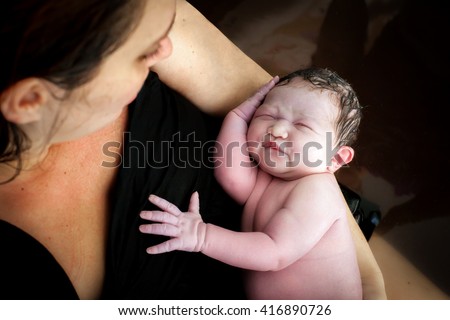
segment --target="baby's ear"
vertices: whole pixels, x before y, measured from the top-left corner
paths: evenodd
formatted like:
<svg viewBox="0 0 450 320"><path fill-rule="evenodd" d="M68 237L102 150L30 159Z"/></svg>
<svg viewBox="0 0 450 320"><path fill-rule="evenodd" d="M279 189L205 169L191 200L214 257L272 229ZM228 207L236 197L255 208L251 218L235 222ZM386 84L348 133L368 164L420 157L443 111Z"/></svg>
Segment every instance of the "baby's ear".
<svg viewBox="0 0 450 320"><path fill-rule="evenodd" d="M347 164L351 162L354 156L354 149L348 146L341 146L335 154L331 160L331 164L327 166L327 170L332 173L336 172L338 169Z"/></svg>
<svg viewBox="0 0 450 320"><path fill-rule="evenodd" d="M3 92L0 98L0 110L7 121L17 124L25 124L37 121L41 119L42 111L44 104L47 103L49 92L40 78L28 78L18 82Z"/></svg>

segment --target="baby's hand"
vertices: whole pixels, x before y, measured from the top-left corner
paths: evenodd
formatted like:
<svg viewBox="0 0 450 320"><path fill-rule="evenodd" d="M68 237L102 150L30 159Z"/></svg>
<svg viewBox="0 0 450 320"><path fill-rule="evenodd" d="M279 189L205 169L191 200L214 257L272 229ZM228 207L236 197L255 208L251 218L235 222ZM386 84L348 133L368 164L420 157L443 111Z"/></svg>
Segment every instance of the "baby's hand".
<svg viewBox="0 0 450 320"><path fill-rule="evenodd" d="M276 76L267 83L258 89L258 90L255 94L239 105L239 106L232 110L232 112L236 113L240 118L249 123L253 116L257 108L261 105L265 98L266 94L279 82L279 78L280 77Z"/></svg>
<svg viewBox="0 0 450 320"><path fill-rule="evenodd" d="M188 212L182 212L174 205L166 200L154 195L149 196L149 201L164 211L142 211L140 215L142 219L150 220L158 223L140 225L139 230L144 233L167 236L172 238L158 245L147 248L147 253L152 254L156 254L178 250L193 252L200 252L203 246L206 234L206 224L203 222L199 212L199 200L198 193L194 192L191 197Z"/></svg>

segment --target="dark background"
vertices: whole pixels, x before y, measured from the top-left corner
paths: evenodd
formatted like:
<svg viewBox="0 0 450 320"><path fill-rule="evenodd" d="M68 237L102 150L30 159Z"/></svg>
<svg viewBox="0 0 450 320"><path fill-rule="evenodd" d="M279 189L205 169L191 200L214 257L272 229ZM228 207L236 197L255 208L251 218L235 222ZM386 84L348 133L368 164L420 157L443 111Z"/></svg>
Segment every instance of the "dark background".
<svg viewBox="0 0 450 320"><path fill-rule="evenodd" d="M403 264L395 265L395 259L385 255L377 244L372 247L384 274L390 298L402 299L412 297L423 299L441 297L450 294L450 220L449 155L448 114L449 104L448 93L450 70L450 52L447 46L450 16L444 1L394 0L277 0L234 0L220 1L192 0L191 3L245 52L273 75L287 73L296 69L312 65L333 69L350 82L356 90L362 104L366 106L356 151L356 157L349 168L343 169L337 175L340 181L380 207L382 219L375 231L375 236L389 244L398 252L400 259L404 258L445 295L435 295L432 288L418 284L420 293L416 296L407 294L408 285L414 285L414 278L403 283L405 291L390 294L389 281L402 274Z"/></svg>

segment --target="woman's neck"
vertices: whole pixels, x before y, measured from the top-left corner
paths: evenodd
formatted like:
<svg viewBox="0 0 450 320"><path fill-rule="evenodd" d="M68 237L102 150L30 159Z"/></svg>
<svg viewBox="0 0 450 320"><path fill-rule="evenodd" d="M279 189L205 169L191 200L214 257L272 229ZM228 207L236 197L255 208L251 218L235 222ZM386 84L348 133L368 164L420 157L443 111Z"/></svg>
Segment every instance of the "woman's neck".
<svg viewBox="0 0 450 320"><path fill-rule="evenodd" d="M7 183L7 185L13 182L25 182L32 181L42 175L54 170L57 165L64 167L73 161L81 161L85 153L97 153L103 143L110 141L113 136L113 140L122 143L122 134L126 127L127 119L127 110L124 110L121 116L115 121L101 130L75 140L56 143L39 141L30 141L32 147L21 155L21 161L13 161L0 164L0 186L12 178L14 179Z"/></svg>
<svg viewBox="0 0 450 320"><path fill-rule="evenodd" d="M9 183L13 181L28 179L33 177L33 175L44 169L48 168L50 162L49 155L51 154L49 146L43 148L39 148L40 150L35 149L31 149L21 154L20 159L15 160L0 164L0 184Z"/></svg>

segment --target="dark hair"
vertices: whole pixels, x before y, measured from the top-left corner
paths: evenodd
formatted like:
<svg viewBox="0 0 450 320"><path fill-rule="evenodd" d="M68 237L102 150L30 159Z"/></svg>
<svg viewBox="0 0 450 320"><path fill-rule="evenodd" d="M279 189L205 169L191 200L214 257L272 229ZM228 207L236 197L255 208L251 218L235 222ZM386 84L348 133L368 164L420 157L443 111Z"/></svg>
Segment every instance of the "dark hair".
<svg viewBox="0 0 450 320"><path fill-rule="evenodd" d="M52 82L68 92L89 81L96 73L102 60L121 45L139 22L141 9L145 3L143 0L60 0L56 1L36 0L15 0L13 1L3 1L0 6L0 38L4 44L0 47L0 94L19 81L31 77L38 77ZM18 160L17 175L20 171L22 152L30 147L27 137L16 125L7 121L0 112L0 163Z"/></svg>
<svg viewBox="0 0 450 320"><path fill-rule="evenodd" d="M288 84L292 79L300 77L309 82L313 88L328 90L329 91L336 96L340 110L336 126L337 135L336 140L338 146L346 145L351 146L356 140L362 115L362 107L360 104L356 94L350 84L336 73L328 69L322 68L308 68L295 71L281 78L278 85Z"/></svg>

